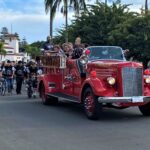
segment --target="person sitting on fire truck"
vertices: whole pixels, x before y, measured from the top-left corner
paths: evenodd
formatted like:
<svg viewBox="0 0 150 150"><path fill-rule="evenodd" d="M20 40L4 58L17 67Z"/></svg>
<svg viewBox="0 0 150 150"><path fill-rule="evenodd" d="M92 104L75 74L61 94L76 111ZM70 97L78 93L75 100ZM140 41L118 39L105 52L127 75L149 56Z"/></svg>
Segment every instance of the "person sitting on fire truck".
<svg viewBox="0 0 150 150"><path fill-rule="evenodd" d="M59 45L54 45L54 52L55 52L59 55L65 55L64 51L63 51Z"/></svg>
<svg viewBox="0 0 150 150"><path fill-rule="evenodd" d="M68 58L72 58L72 51L73 53L72 48L71 50L68 43L64 43L62 46L63 50L65 54Z"/></svg>
<svg viewBox="0 0 150 150"><path fill-rule="evenodd" d="M75 40L74 49L72 55L72 59L76 59L80 58L81 54L82 56L83 50L84 49L82 44L81 43L81 38L79 37L78 36Z"/></svg>
<svg viewBox="0 0 150 150"><path fill-rule="evenodd" d="M47 40L46 41L43 45L42 48L43 46L43 53L46 54L53 50L54 45L53 47L53 45L51 36L47 36Z"/></svg>

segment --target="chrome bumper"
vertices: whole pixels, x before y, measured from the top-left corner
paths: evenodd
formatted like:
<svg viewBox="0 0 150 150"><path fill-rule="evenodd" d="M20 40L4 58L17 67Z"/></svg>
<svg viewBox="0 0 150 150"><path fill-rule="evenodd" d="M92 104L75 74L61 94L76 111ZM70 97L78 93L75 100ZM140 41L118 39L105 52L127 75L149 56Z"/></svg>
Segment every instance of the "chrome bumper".
<svg viewBox="0 0 150 150"><path fill-rule="evenodd" d="M98 100L99 103L114 103L118 102L125 103L132 102L133 103L137 103L150 102L150 97L146 96L134 96L132 97L99 97Z"/></svg>

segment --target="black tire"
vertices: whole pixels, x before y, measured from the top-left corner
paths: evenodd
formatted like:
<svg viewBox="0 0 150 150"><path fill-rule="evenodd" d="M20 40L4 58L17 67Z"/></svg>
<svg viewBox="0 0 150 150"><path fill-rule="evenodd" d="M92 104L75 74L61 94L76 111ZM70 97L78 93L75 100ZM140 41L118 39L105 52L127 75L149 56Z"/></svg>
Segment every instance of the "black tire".
<svg viewBox="0 0 150 150"><path fill-rule="evenodd" d="M4 96L5 96L6 90L6 84L7 83L3 82L1 88L1 95Z"/></svg>
<svg viewBox="0 0 150 150"><path fill-rule="evenodd" d="M0 95L2 95L2 88L3 84L4 83L0 82Z"/></svg>
<svg viewBox="0 0 150 150"><path fill-rule="evenodd" d="M2 95L2 88L0 84L0 95Z"/></svg>
<svg viewBox="0 0 150 150"><path fill-rule="evenodd" d="M45 88L43 84L42 85L40 89L40 93L42 101L43 104L46 105L54 105L58 104L58 98L48 96L47 94L46 96L45 89Z"/></svg>
<svg viewBox="0 0 150 150"><path fill-rule="evenodd" d="M139 107L140 112L145 116L150 116L150 103L147 103L147 104L140 106Z"/></svg>
<svg viewBox="0 0 150 150"><path fill-rule="evenodd" d="M33 98L35 99L36 97L34 94Z"/></svg>
<svg viewBox="0 0 150 150"><path fill-rule="evenodd" d="M99 102L98 104L98 97L94 95L94 94L91 88L89 87L85 89L83 96L83 104L85 113L88 119L94 120L98 120L99 119L102 112L102 106Z"/></svg>
<svg viewBox="0 0 150 150"><path fill-rule="evenodd" d="M32 93L30 92L28 92L28 97L29 99L32 98Z"/></svg>
<svg viewBox="0 0 150 150"><path fill-rule="evenodd" d="M32 98L32 91L30 87L29 87L27 91L28 98Z"/></svg>

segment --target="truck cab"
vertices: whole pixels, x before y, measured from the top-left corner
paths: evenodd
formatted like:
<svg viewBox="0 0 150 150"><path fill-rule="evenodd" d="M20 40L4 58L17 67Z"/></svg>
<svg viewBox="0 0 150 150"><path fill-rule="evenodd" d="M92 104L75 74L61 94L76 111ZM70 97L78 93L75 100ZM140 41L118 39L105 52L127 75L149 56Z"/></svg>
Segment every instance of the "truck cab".
<svg viewBox="0 0 150 150"><path fill-rule="evenodd" d="M103 107L111 107L119 109L127 108L131 106L138 106L143 115L150 116L150 71L148 70L144 71L141 63L126 61L122 48L115 46L92 46L84 50L82 56L77 59L70 59L63 55L58 55L42 56L41 59L44 69L44 73L38 77L38 90L42 99L43 104L56 104L60 98L61 99L77 103L82 104L86 114L89 119L98 119L102 113Z"/></svg>

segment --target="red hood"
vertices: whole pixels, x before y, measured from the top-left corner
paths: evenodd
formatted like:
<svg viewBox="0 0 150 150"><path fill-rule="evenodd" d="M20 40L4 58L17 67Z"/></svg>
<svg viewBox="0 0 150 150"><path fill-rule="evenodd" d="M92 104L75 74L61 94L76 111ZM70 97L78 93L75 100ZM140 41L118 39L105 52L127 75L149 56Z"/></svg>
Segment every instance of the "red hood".
<svg viewBox="0 0 150 150"><path fill-rule="evenodd" d="M138 67L142 68L143 67L142 63L128 61L124 61L112 60L97 60L93 61L90 61L87 66L89 67L96 68L117 68L120 67L118 68L127 67Z"/></svg>

